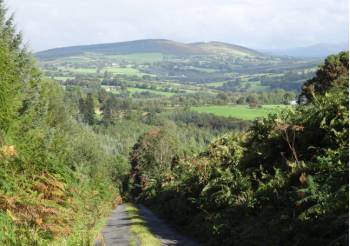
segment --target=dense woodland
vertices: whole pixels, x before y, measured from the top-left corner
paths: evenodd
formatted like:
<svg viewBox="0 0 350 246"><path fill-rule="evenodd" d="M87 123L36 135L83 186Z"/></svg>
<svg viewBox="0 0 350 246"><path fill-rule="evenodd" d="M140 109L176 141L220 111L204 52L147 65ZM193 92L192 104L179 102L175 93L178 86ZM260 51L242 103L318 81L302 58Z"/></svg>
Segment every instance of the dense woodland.
<svg viewBox="0 0 350 246"><path fill-rule="evenodd" d="M155 79L148 76L136 77L132 80L133 88L151 89L134 95L127 90L131 78L103 73L75 76L59 83L49 78L57 70L52 63L49 73L44 74L31 54L22 43L20 34L15 30L13 18L8 16L4 3L0 0L0 245L92 245L105 217L123 200L144 203L181 231L208 245L344 245L348 240L348 51L329 56L317 71L290 72L271 80L267 74L252 78L273 88L266 91L252 91L247 88L233 89L240 81L222 83L217 93L207 92L184 93L189 87L152 84ZM254 121L195 112L190 107L198 105L248 105L255 108L262 104L287 104L298 97L299 105ZM203 68L215 66L225 71L249 61L252 71L266 70L269 63L262 58L245 57L229 63L230 58L207 60ZM169 80L169 65L175 73L193 75L195 83L203 83L201 75L185 66L174 69L172 60L165 63L146 66L145 71L158 70ZM171 97L155 97L152 91L175 92ZM190 63L201 64L203 57L195 57ZM119 94L107 89L110 85L118 87ZM292 60L297 68L300 61ZM122 79L129 80L126 87ZM284 59L280 66L288 62ZM221 76L219 72L212 75Z"/></svg>
<svg viewBox="0 0 350 246"><path fill-rule="evenodd" d="M98 133L88 126L79 122L72 117L73 107L66 101L64 89L56 83L45 79L32 57L21 44L21 35L16 32L12 17L6 19L7 13L1 0L0 10L0 142L0 245L88 245L92 243L101 219L109 212L119 193L118 184L119 178L129 170L124 162L118 160L116 154L116 144L111 141L108 136Z"/></svg>

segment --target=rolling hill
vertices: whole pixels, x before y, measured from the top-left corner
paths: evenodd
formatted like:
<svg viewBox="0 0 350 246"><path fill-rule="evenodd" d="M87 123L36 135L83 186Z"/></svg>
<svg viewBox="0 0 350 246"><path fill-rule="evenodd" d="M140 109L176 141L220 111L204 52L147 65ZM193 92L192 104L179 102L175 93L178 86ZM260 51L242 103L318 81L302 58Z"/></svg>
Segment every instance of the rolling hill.
<svg viewBox="0 0 350 246"><path fill-rule="evenodd" d="M42 60L53 59L64 57L76 56L83 55L87 53L90 53L106 55L128 54L143 53L160 53L170 55L184 56L193 55L213 55L230 54L234 56L261 56L261 54L254 50L241 46L219 42L207 42L187 43L189 44L163 39L147 39L145 40L139 40L124 42L101 44L77 46L58 48L42 51L35 54L36 57Z"/></svg>
<svg viewBox="0 0 350 246"><path fill-rule="evenodd" d="M210 42L201 42L188 44L191 46L201 50L204 52L211 54L217 54L221 55L226 54L230 54L234 56L261 56L262 54L254 50L241 46L233 44L221 42L214 41Z"/></svg>

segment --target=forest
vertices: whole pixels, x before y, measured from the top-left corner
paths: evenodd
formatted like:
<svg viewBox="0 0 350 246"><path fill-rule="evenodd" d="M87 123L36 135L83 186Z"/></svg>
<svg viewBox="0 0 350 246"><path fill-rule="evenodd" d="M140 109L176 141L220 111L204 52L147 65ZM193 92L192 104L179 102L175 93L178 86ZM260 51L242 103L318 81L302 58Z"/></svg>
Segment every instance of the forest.
<svg viewBox="0 0 350 246"><path fill-rule="evenodd" d="M65 49L63 53L58 50L33 55L23 43L21 33L16 30L13 16L9 15L4 2L0 0L0 245L93 245L112 210L123 203L144 204L179 231L196 240L202 245L344 245L348 243L349 197L348 161L349 157L349 55L347 51L331 55L324 60L264 56L241 47L228 47L218 43L188 45L176 54L159 55L143 49L137 54L110 54L111 46L104 46L104 55L84 54L84 49ZM225 55L201 53L209 46L213 50L225 47ZM238 50L246 54L232 59ZM61 56L72 52L75 57ZM153 49L154 41L149 41L151 46L145 46ZM162 45L166 41L156 41ZM91 53L95 47L89 47Z"/></svg>

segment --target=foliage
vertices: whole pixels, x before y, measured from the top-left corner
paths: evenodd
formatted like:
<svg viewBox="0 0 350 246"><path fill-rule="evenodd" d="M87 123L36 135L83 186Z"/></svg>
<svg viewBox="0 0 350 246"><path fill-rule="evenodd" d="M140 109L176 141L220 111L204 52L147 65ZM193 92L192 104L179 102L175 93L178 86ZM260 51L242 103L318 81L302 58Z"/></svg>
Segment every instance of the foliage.
<svg viewBox="0 0 350 246"><path fill-rule="evenodd" d="M94 101L93 97L91 93L88 93L88 94L85 100L82 98L79 99L79 112L82 117L83 122L89 125L93 125L95 121L95 110Z"/></svg>
<svg viewBox="0 0 350 246"><path fill-rule="evenodd" d="M152 129L140 137L138 141L134 146L130 156L130 160L132 168L132 175L134 176L135 184L134 182L135 188L134 193L136 194L146 189L158 189L162 182L162 174L171 168L173 156L178 152L178 144L175 137L168 130L162 129Z"/></svg>
<svg viewBox="0 0 350 246"><path fill-rule="evenodd" d="M173 120L178 124L183 122L187 126L192 125L199 128L205 128L209 129L222 131L224 130L241 131L245 129L249 126L249 122L229 117L230 118L224 117L216 116L212 114L199 113L192 111L180 110L176 110L168 117Z"/></svg>
<svg viewBox="0 0 350 246"><path fill-rule="evenodd" d="M19 35L15 31L12 18L6 19L6 11L1 0L0 5L0 142L0 245L87 245L92 244L97 228L101 223L101 219L111 210L122 183L123 174L128 171L128 165L119 161L116 151L105 143L106 137L95 132L89 127L76 121L72 112L72 108L68 101L64 91L59 85L43 78L28 52L22 48ZM87 104L94 110L90 98Z"/></svg>
<svg viewBox="0 0 350 246"><path fill-rule="evenodd" d="M302 92L300 96L301 101L304 96L308 101L313 100L316 94L323 94L327 91L332 87L337 86L347 86L349 79L348 72L349 74L349 52L342 52L336 55L330 55L325 61L325 62L319 69L316 73L316 76L305 83L302 89Z"/></svg>
<svg viewBox="0 0 350 246"><path fill-rule="evenodd" d="M168 162L162 172L157 172L158 168L152 152L147 151L156 147L158 142L147 141L147 148L141 148L144 138L135 146L131 156L146 157L149 161L147 167L142 166L143 159L131 158L133 167L138 167L138 173L147 174L146 182L142 183L142 176L132 175L131 179L135 186L140 188L134 195L156 210L181 229L192 234L205 244L213 245L345 245L348 241L348 157L349 117L348 84L339 84L315 95L309 103L255 121L247 132L240 134L235 133L215 140L206 150L195 156L181 155L167 158ZM348 70L338 74L334 80L348 76ZM151 184L153 179L158 180L156 188Z"/></svg>

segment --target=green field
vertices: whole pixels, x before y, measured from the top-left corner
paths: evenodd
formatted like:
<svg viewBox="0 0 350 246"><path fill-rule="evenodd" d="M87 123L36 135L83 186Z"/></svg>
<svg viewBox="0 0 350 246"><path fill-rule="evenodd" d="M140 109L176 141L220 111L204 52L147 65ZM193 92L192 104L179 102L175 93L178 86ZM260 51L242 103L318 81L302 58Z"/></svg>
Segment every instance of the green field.
<svg viewBox="0 0 350 246"><path fill-rule="evenodd" d="M170 97L174 95L175 95L175 93L169 92L160 91L156 90L149 89L137 88L128 88L127 90L132 94L144 92L148 92L159 95L163 96Z"/></svg>
<svg viewBox="0 0 350 246"><path fill-rule="evenodd" d="M227 81L222 81L218 82L214 82L206 83L205 85L213 87L219 87L225 84Z"/></svg>
<svg viewBox="0 0 350 246"><path fill-rule="evenodd" d="M170 97L176 94L177 93L169 92L164 92L164 91L141 88L129 87L128 86L127 90L129 93L134 94L145 92L148 92L162 96ZM103 86L101 87L108 91L113 93L118 94L122 91L116 87L112 86Z"/></svg>
<svg viewBox="0 0 350 246"><path fill-rule="evenodd" d="M130 76L139 76L148 75L145 73L143 73L137 69L128 67L123 68L119 67L109 67L102 69L102 72L106 72L105 71L115 74L125 75Z"/></svg>
<svg viewBox="0 0 350 246"><path fill-rule="evenodd" d="M106 71L110 73L115 74L131 76L138 76L140 77L144 75L151 75L142 72L135 68L127 67L105 67L107 68L103 68L100 72L103 73ZM97 73L97 69L95 68L86 68L82 67L76 68L64 68L63 66L62 70L66 70L77 74L95 74Z"/></svg>
<svg viewBox="0 0 350 246"><path fill-rule="evenodd" d="M264 117L271 113L273 113L277 112L282 109L286 108L291 106L283 105L265 105L264 104L262 108L249 108L249 106L245 105L235 105L233 106L226 105L222 106L210 106L192 107L192 110L202 113L212 113L219 116L231 117L238 118L246 120L253 120L259 117Z"/></svg>
<svg viewBox="0 0 350 246"><path fill-rule="evenodd" d="M94 60L94 59L86 55L82 56L75 56L59 58L56 60L55 61L55 62L58 66L65 63L76 64L86 63L86 64Z"/></svg>
<svg viewBox="0 0 350 246"><path fill-rule="evenodd" d="M53 79L61 81L66 81L67 80L74 79L74 77L68 76L59 76L57 77L53 77Z"/></svg>
<svg viewBox="0 0 350 246"><path fill-rule="evenodd" d="M85 74L93 74L97 73L97 69L95 68L72 68L68 69L68 70L74 73Z"/></svg>
<svg viewBox="0 0 350 246"><path fill-rule="evenodd" d="M106 57L117 62L124 61L132 62L133 63L138 64L149 63L160 62L163 60L164 56L162 53L137 53L133 54L117 55L110 56L112 55L106 56Z"/></svg>

